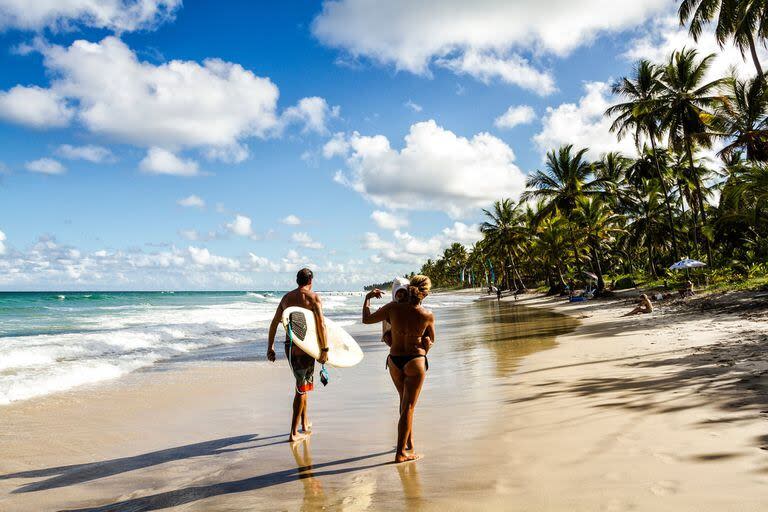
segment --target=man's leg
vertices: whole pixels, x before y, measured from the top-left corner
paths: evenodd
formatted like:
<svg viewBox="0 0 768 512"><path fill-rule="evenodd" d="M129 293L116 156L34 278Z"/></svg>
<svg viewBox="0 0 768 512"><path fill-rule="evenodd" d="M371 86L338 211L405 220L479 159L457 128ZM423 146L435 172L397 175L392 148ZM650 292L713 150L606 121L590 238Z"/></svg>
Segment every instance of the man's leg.
<svg viewBox="0 0 768 512"><path fill-rule="evenodd" d="M289 435L289 441L294 442L299 441L305 438L306 434L299 432L299 426L306 401L306 393L301 393L297 390L294 397L293 404L293 408L291 426L291 431Z"/></svg>

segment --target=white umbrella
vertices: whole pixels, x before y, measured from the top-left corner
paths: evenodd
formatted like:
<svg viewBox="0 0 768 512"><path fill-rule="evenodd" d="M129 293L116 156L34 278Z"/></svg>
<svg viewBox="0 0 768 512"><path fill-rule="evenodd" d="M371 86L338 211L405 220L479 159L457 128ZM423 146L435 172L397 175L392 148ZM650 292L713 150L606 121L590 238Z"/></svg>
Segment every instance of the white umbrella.
<svg viewBox="0 0 768 512"><path fill-rule="evenodd" d="M683 269L696 268L706 266L706 264L700 261L687 258L685 258L680 261L670 266L669 269L674 270L679 270Z"/></svg>

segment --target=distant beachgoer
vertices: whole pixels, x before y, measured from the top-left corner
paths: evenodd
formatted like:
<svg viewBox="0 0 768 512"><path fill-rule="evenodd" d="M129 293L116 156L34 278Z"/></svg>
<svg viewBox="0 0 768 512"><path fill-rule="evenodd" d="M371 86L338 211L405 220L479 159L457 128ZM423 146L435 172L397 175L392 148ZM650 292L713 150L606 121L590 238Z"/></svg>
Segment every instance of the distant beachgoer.
<svg viewBox="0 0 768 512"><path fill-rule="evenodd" d="M638 306L631 311L625 314L624 316L630 316L639 314L652 313L653 309L653 306L650 300L646 294L642 294L640 297L640 302Z"/></svg>
<svg viewBox="0 0 768 512"><path fill-rule="evenodd" d="M392 289L392 302L403 302L407 301L408 293L409 280L401 277L397 277L393 280ZM391 326L388 321L382 321L382 340L387 346L391 346L392 341L391 334Z"/></svg>
<svg viewBox="0 0 768 512"><path fill-rule="evenodd" d="M303 268L298 272L296 280L298 287L294 290L289 292L281 299L269 328L267 356L268 360L274 362L276 358L274 345L277 328L282 320L283 311L292 306L302 307L313 311L318 329L318 342L321 348L321 352L318 360L322 365L327 361L328 352L321 300L319 296L312 291L313 275L311 269ZM290 342L288 333L286 333L285 348L286 357L288 358L296 381L289 441L293 442L302 440L311 433L311 423L308 419L307 408L307 393L313 389L315 359ZM302 431L299 430L300 423Z"/></svg>
<svg viewBox="0 0 768 512"><path fill-rule="evenodd" d="M688 280L686 284L678 291L681 298L690 297L690 296L694 296L695 294L693 290L693 285L692 281Z"/></svg>
<svg viewBox="0 0 768 512"><path fill-rule="evenodd" d="M398 425L398 436L395 462L404 462L418 459L422 456L414 453L412 429L414 411L428 368L427 354L435 341L434 315L420 304L431 290L431 280L426 276L418 275L411 278L408 290L408 302L391 302L381 307L373 314L370 310L370 301L372 297L381 298L383 292L377 289L368 293L365 298L362 314L363 324L371 324L387 320L391 324L392 342L386 365L394 384L400 396L400 413Z"/></svg>
<svg viewBox="0 0 768 512"><path fill-rule="evenodd" d="M500 288L501 287L496 287L495 292L496 290L497 299L500 303L500 300L502 296L502 292Z"/></svg>

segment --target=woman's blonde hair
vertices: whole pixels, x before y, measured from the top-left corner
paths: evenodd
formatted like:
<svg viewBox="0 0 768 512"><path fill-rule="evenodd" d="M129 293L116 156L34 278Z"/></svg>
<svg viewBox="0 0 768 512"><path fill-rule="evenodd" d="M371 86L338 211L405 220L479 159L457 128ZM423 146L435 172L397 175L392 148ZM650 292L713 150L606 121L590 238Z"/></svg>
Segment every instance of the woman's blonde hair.
<svg viewBox="0 0 768 512"><path fill-rule="evenodd" d="M417 304L424 300L429 293L432 285L430 278L424 275L416 275L411 278L408 289L411 302Z"/></svg>

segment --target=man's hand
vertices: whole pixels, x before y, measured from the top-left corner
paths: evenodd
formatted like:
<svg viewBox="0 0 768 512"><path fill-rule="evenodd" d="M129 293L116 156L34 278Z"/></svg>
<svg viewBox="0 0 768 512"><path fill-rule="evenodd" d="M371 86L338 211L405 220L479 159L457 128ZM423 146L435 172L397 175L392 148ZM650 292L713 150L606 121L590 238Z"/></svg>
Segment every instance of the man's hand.
<svg viewBox="0 0 768 512"><path fill-rule="evenodd" d="M371 291L366 295L367 300L368 299L373 298L379 299L383 296L383 292L379 289L375 289Z"/></svg>
<svg viewBox="0 0 768 512"><path fill-rule="evenodd" d="M320 354L317 360L319 363L324 364L327 362L328 358L328 351L323 351L321 350Z"/></svg>
<svg viewBox="0 0 768 512"><path fill-rule="evenodd" d="M274 349L270 348L267 351L267 359L271 362L275 362L276 358L276 353Z"/></svg>

